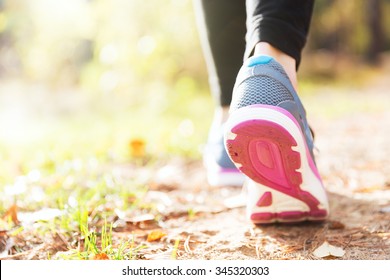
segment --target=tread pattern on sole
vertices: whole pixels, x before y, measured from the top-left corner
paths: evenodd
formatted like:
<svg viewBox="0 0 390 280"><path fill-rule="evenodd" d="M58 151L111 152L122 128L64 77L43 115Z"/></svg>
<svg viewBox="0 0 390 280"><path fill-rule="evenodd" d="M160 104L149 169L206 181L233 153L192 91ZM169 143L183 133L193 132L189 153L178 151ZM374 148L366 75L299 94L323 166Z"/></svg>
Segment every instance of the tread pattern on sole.
<svg viewBox="0 0 390 280"><path fill-rule="evenodd" d="M254 181L290 196L303 202L309 207L310 211L288 211L276 213L268 212L252 213L251 220L256 223L264 223L276 221L287 222L292 221L315 220L323 220L327 215L327 211L319 208L320 202L310 193L301 189L302 179L302 174L298 171L301 166L301 160L305 160L302 155L292 148L297 146L297 142L294 138L285 128L278 124L267 120L255 119L240 122L230 130L237 136L233 139L227 139L226 144L227 150L231 158L238 168L246 175Z"/></svg>

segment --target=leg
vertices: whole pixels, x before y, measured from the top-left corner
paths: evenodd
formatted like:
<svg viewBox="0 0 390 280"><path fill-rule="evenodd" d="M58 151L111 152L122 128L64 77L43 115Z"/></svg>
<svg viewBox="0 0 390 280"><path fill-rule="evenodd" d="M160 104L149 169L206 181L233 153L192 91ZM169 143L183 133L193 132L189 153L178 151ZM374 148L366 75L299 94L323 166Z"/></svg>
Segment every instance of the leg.
<svg viewBox="0 0 390 280"><path fill-rule="evenodd" d="M215 105L215 110L214 119L210 130L209 137L204 154L204 159L208 175L208 180L211 185L237 185L241 186L243 181L243 176L235 167L229 158L224 147L222 127L228 116L228 112L232 97L232 92L236 76L241 66L245 49L246 20L245 1L207 0L194 0L194 4L200 37L208 71L211 90L214 97Z"/></svg>
<svg viewBox="0 0 390 280"><path fill-rule="evenodd" d="M297 67L299 66L301 58L301 52L305 44L310 24L313 8L314 0L295 0L297 1L281 0L268 1L260 0L246 0L247 18L247 33L246 37L247 43L245 57L248 58L254 51L258 42L266 42L283 53L295 59Z"/></svg>
<svg viewBox="0 0 390 280"><path fill-rule="evenodd" d="M301 60L301 52L305 44L310 24L313 8L314 0L300 0L296 1L282 0L270 1L246 0L247 18L247 27L248 31L246 36L247 42L245 57L247 58L252 55L268 55L273 57L283 66L291 81L295 89L297 89L297 81L296 72Z"/></svg>
<svg viewBox="0 0 390 280"><path fill-rule="evenodd" d="M231 101L231 97L235 79L241 66L245 48L245 40L246 28L245 23L246 17L245 4L243 1L209 0L194 0L195 10L200 37L208 70L211 88L217 107L228 107Z"/></svg>

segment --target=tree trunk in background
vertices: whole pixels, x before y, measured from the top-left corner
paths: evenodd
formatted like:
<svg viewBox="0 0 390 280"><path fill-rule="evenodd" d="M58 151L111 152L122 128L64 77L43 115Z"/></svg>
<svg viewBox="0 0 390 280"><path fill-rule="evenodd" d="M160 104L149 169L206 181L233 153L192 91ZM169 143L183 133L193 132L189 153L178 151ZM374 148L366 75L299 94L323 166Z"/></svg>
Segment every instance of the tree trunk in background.
<svg viewBox="0 0 390 280"><path fill-rule="evenodd" d="M369 43L367 51L367 59L369 63L375 64L379 64L379 54L383 49L383 43L384 41L382 23L382 19L381 0L369 0L366 2L367 8L367 20L370 39L369 38Z"/></svg>

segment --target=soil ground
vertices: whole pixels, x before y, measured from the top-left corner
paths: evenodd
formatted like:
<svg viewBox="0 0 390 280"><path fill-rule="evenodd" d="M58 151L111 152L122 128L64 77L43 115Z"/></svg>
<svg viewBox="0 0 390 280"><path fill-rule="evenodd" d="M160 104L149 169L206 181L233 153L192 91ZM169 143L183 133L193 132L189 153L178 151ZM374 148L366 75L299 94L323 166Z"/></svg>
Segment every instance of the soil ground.
<svg viewBox="0 0 390 280"><path fill-rule="evenodd" d="M309 111L310 121L316 132L316 145L318 149L317 164L329 195L331 211L329 219L322 223L305 223L285 225L280 224L272 225L254 226L245 219L245 209L237 198L235 207L222 202L241 194L241 190L236 188L210 188L206 182L202 166L199 162L183 164L170 163L176 177L169 183L160 185L162 189L157 186L155 191L163 191L167 185L172 186L167 193L174 205L192 204L196 214L190 219L185 215L180 215L177 208L167 216L163 226L170 237L180 236L183 243L178 252L178 259L317 259L313 251L326 241L334 246L342 248L346 253L340 259L390 259L390 113L387 108L390 104L389 82L383 79L375 81L375 87L369 86L363 89L351 90L347 93L324 90L315 96L304 98L305 103L313 106ZM323 113L315 113L323 108L334 108L338 106L347 106L343 113L325 117ZM167 256L162 249L161 254L151 254L150 258L163 258Z"/></svg>

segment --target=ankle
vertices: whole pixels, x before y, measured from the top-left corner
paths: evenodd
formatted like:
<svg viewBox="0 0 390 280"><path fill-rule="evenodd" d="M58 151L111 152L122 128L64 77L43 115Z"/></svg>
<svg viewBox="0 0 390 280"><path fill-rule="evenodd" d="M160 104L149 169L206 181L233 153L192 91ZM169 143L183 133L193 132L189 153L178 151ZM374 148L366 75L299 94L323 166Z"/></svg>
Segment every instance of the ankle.
<svg viewBox="0 0 390 280"><path fill-rule="evenodd" d="M270 44L266 42L260 42L255 46L254 55L267 55L273 57L276 61L282 65L292 84L295 90L297 91L298 85L296 69L296 62L294 58L286 54L278 49L274 47Z"/></svg>

